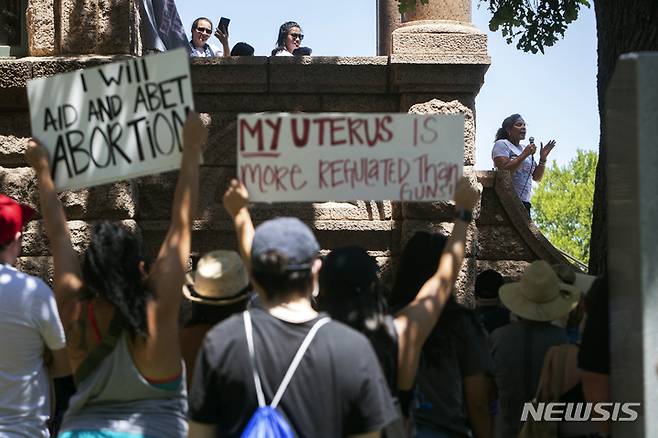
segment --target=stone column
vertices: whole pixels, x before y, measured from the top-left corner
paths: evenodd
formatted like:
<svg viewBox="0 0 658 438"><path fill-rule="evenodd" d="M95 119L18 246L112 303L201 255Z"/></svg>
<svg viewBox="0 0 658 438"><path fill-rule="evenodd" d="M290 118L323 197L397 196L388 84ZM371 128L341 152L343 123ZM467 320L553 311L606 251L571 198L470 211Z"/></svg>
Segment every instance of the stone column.
<svg viewBox="0 0 658 438"><path fill-rule="evenodd" d="M113 0L100 2L93 0L28 0L26 16L28 39L28 52L30 56L77 55L97 54L102 55L127 54L139 54L140 49L139 22L139 0Z"/></svg>
<svg viewBox="0 0 658 438"><path fill-rule="evenodd" d="M377 54L381 56L387 56L391 54L391 44L392 32L400 26L401 22L401 16L398 7L398 2L395 0L377 0Z"/></svg>
<svg viewBox="0 0 658 438"><path fill-rule="evenodd" d="M612 436L635 437L658 437L658 351L658 230L658 204L656 200L656 188L658 184L658 149L655 142L658 135L658 52L623 55L619 60L607 94L607 139L608 258L611 335L611 388L612 402L641 402L640 415L637 421L612 423Z"/></svg>
<svg viewBox="0 0 658 438"><path fill-rule="evenodd" d="M471 0L431 0L426 6L417 1L416 9L406 12L402 18L402 25L393 32L392 45L393 54L404 55L440 55L462 60L471 58L475 61L484 61L488 64L486 35L480 31L471 24Z"/></svg>
<svg viewBox="0 0 658 438"><path fill-rule="evenodd" d="M115 0L100 2L96 0L59 0L60 8L59 24L60 34L60 49L62 55L98 54L102 55L125 54L131 54L135 53L136 37L136 30L138 22L138 0Z"/></svg>
<svg viewBox="0 0 658 438"><path fill-rule="evenodd" d="M58 54L58 42L56 33L55 12L54 0L29 0L27 4L26 13L26 26L28 38L27 45L29 56L52 56Z"/></svg>

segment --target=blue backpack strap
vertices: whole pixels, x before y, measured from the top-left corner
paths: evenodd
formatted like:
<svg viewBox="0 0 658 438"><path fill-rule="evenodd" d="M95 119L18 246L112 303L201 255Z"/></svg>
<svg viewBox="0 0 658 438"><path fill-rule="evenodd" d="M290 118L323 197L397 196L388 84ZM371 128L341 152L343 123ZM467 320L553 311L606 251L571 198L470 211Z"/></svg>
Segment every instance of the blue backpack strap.
<svg viewBox="0 0 658 438"><path fill-rule="evenodd" d="M298 366L316 334L321 327L332 320L328 317L324 317L316 322L309 331L296 353L286 373L269 406L274 409L277 407L287 388ZM266 406L264 395L256 366L256 360L253 341L253 333L251 319L249 311L245 309L243 316L250 358L258 400L259 407Z"/></svg>
<svg viewBox="0 0 658 438"><path fill-rule="evenodd" d="M260 378L257 371L255 354L253 341L252 326L250 314L248 310L244 310L243 315L244 323L248 346L250 359L253 375L255 385L257 394L258 403L261 408L266 406L264 395L260 381Z"/></svg>

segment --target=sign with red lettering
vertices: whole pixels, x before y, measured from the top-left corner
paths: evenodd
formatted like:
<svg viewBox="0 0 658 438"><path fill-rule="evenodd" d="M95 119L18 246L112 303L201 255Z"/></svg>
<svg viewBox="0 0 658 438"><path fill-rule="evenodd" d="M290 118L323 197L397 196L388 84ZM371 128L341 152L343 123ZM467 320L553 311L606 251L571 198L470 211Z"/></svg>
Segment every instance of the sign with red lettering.
<svg viewBox="0 0 658 438"><path fill-rule="evenodd" d="M240 115L238 119L238 173L254 201L402 200L407 201L431 201L451 199L457 182L462 173L464 151L464 118L462 114L443 115L334 113L330 114L264 114Z"/></svg>
<svg viewBox="0 0 658 438"><path fill-rule="evenodd" d="M30 80L27 85L33 136L41 141L49 152L53 179L59 191L77 189L180 168L182 153L182 130L187 111L193 109L188 53L182 48L162 54L121 61L83 70Z"/></svg>

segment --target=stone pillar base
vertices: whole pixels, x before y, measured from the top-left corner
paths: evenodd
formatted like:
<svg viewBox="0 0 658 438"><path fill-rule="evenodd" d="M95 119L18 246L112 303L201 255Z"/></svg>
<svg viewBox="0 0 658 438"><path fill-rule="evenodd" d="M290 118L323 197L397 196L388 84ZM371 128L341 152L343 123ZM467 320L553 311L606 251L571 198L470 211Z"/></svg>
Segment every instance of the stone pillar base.
<svg viewBox="0 0 658 438"><path fill-rule="evenodd" d="M402 24L400 28L396 29L392 35L392 53L398 55L444 55L450 57L459 56L488 58L487 49L487 36L472 25L464 22L443 20L422 20Z"/></svg>
<svg viewBox="0 0 658 438"><path fill-rule="evenodd" d="M135 7L136 0L115 0L108 2L101 2L89 0L62 0L61 5L61 37L60 49L62 55L96 54L100 55L129 54L134 53L134 30L136 22Z"/></svg>
<svg viewBox="0 0 658 438"><path fill-rule="evenodd" d="M52 56L58 54L58 43L55 30L55 12L54 5L52 0L29 0L27 5L26 14L26 24L28 39L28 54L31 56Z"/></svg>

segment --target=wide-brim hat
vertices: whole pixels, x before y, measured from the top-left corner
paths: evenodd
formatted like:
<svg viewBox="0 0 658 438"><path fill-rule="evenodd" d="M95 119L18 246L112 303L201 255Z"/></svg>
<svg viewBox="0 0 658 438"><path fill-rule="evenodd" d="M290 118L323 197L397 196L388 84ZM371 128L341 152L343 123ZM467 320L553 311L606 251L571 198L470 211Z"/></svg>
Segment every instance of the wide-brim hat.
<svg viewBox="0 0 658 438"><path fill-rule="evenodd" d="M183 294L189 301L212 305L228 305L246 299L249 294L249 277L245 266L239 255L235 251L217 250L206 254L200 259L197 265L197 269L186 276L186 283L183 287Z"/></svg>
<svg viewBox="0 0 658 438"><path fill-rule="evenodd" d="M547 262L540 260L532 263L526 268L519 282L503 285L499 290L500 299L509 310L525 319L537 321L552 321L558 319L567 314L578 304L581 293L578 287L560 281L559 277Z"/></svg>

